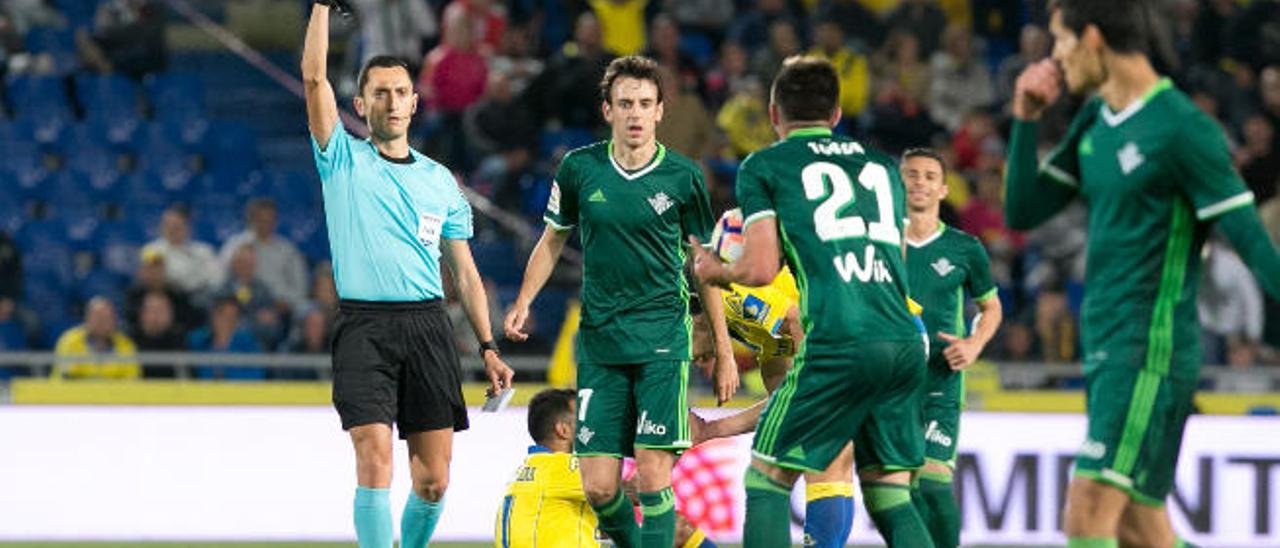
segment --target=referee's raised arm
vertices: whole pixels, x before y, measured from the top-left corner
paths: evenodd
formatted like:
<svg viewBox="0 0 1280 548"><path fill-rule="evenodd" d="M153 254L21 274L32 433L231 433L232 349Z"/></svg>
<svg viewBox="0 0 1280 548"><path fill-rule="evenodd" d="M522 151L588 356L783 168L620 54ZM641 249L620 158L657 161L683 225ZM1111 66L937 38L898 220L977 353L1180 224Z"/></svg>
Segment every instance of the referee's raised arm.
<svg viewBox="0 0 1280 548"><path fill-rule="evenodd" d="M316 141L322 149L327 147L329 139L337 123L338 113L334 91L327 77L327 60L329 36L329 23L330 7L321 3L314 3L306 32L301 67L309 130Z"/></svg>

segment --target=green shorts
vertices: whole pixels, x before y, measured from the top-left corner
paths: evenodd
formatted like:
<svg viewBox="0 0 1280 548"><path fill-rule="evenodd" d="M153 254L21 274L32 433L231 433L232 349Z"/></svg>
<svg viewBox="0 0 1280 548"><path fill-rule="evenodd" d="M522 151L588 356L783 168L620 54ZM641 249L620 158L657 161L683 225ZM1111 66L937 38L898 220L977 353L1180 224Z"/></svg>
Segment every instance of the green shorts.
<svg viewBox="0 0 1280 548"><path fill-rule="evenodd" d="M577 456L633 456L634 448L663 449L679 452L691 446L686 393L689 361L656 361L645 364L607 365L582 363L578 367L577 430L574 448Z"/></svg>
<svg viewBox="0 0 1280 548"><path fill-rule="evenodd" d="M964 403L964 372L951 370L941 352L936 350L930 358L928 372L922 397L925 452L926 460L941 462L954 470L960 426L960 418Z"/></svg>
<svg viewBox="0 0 1280 548"><path fill-rule="evenodd" d="M1153 506L1162 506L1172 487L1185 424L1192 409L1196 382L1190 379L1175 378L1149 370L1133 368L1131 364L1104 364L1086 375L1086 404L1088 419L1087 437L1076 458L1076 474L1123 489L1137 502Z"/></svg>
<svg viewBox="0 0 1280 548"><path fill-rule="evenodd" d="M752 452L757 459L786 468L811 471L823 471L850 440L855 441L855 457L860 468L876 468L888 470L915 470L923 465L923 434L919 399L925 375L923 342L917 341L863 343L851 350L819 354L808 349L798 358L782 385L771 396L761 417Z"/></svg>

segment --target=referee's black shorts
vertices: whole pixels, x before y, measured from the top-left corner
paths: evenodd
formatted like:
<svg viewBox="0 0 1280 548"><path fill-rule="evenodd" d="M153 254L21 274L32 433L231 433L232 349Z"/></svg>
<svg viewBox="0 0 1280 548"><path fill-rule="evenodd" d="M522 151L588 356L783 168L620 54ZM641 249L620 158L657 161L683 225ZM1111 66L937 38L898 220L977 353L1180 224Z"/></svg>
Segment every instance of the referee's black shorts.
<svg viewBox="0 0 1280 548"><path fill-rule="evenodd" d="M450 322L439 299L421 302L393 303L341 300L334 328L333 353L333 401L341 419L343 430L372 423L397 424L401 439L412 433L449 428L458 431L467 429L469 424L461 387L461 371Z"/></svg>

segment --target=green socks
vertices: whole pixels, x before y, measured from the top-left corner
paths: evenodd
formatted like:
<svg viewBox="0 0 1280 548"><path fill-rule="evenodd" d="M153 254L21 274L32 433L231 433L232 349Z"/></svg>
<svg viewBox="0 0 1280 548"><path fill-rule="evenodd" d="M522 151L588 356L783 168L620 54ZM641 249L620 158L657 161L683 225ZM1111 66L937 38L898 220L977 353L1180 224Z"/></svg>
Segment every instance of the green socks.
<svg viewBox="0 0 1280 548"><path fill-rule="evenodd" d="M671 548L674 543L676 521L675 500L671 487L659 491L655 492L639 492L638 497L642 508L643 522L641 529L641 547L646 548Z"/></svg>
<svg viewBox="0 0 1280 548"><path fill-rule="evenodd" d="M890 547L928 548L934 546L927 529L911 502L910 489L908 485L869 482L862 484L865 504L877 529Z"/></svg>
<svg viewBox="0 0 1280 548"><path fill-rule="evenodd" d="M617 548L639 548L641 544L640 529L636 521L633 508L620 489L611 501L602 506L592 506L599 519L599 529L610 537Z"/></svg>
<svg viewBox="0 0 1280 548"><path fill-rule="evenodd" d="M936 548L954 548L959 545L960 522L961 518L959 508L952 489L952 478L950 474L925 473L919 478L918 485L912 492L912 502L928 529Z"/></svg>
<svg viewBox="0 0 1280 548"><path fill-rule="evenodd" d="M790 487L778 483L754 467L749 467L744 480L747 493L747 504L744 531L744 548L776 548L782 546L790 546Z"/></svg>
<svg viewBox="0 0 1280 548"><path fill-rule="evenodd" d="M1113 538L1075 537L1068 539L1067 548L1118 548L1118 543L1117 539Z"/></svg>

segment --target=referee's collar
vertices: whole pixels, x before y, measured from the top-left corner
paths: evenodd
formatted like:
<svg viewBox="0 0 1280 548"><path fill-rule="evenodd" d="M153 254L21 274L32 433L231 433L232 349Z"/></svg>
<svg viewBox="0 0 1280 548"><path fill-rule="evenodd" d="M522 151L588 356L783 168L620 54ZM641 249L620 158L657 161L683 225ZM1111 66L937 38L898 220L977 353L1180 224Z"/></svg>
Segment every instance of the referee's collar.
<svg viewBox="0 0 1280 548"><path fill-rule="evenodd" d="M554 453L551 449L546 447L539 444L535 444L528 447L528 454L547 453Z"/></svg>
<svg viewBox="0 0 1280 548"><path fill-rule="evenodd" d="M375 149L380 157L385 160L392 163L405 165L414 164L415 159L411 151L403 157L399 158L389 156L384 153L375 146Z"/></svg>

